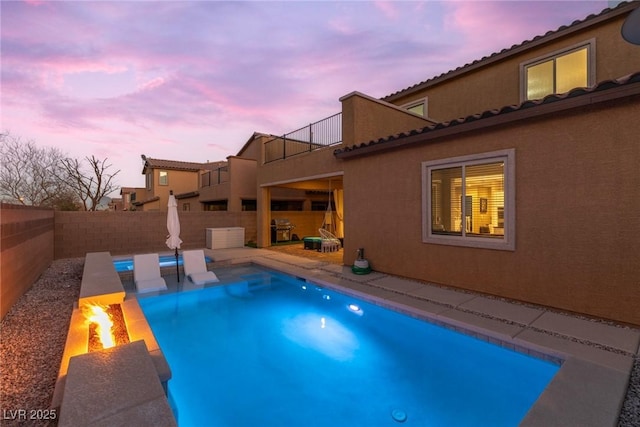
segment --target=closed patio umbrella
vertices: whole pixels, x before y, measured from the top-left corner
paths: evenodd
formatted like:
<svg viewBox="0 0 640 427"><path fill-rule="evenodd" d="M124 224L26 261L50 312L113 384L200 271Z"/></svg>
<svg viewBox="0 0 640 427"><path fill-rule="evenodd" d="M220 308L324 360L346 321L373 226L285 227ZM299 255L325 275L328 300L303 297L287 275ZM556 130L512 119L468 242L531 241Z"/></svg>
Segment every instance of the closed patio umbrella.
<svg viewBox="0 0 640 427"><path fill-rule="evenodd" d="M180 224L177 209L177 202L172 190L171 190L168 202L167 225L167 229L169 233L166 243L169 248L175 250L176 266L178 281L179 283L178 251L182 242L179 236L180 234Z"/></svg>

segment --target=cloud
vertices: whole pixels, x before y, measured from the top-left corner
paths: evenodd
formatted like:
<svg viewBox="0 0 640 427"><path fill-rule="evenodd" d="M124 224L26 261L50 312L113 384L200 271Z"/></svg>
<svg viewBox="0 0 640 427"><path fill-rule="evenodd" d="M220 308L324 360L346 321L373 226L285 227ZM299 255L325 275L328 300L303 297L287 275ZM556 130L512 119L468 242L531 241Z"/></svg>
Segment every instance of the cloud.
<svg viewBox="0 0 640 427"><path fill-rule="evenodd" d="M237 151L254 131L282 134L340 111L339 97L355 90L382 97L577 19L606 7L606 2L434 2L254 2L248 1L0 2L1 13L3 126L28 139L81 147L78 152L91 154L91 149L129 165L134 164L127 156L135 155L137 180L140 153L180 160L223 159Z"/></svg>

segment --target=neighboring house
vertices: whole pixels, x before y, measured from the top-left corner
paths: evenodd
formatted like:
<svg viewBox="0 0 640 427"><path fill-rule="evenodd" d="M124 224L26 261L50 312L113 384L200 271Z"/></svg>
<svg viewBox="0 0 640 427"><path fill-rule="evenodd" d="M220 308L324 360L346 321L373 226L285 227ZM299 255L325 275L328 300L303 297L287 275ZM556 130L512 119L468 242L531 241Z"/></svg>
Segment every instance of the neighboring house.
<svg viewBox="0 0 640 427"><path fill-rule="evenodd" d="M137 201L137 197L142 196L141 199L145 199L143 197L146 193L146 188L122 187L120 191L121 200L122 206L116 210L125 210L123 211L135 210L135 206L132 204Z"/></svg>
<svg viewBox="0 0 640 427"><path fill-rule="evenodd" d="M123 210L123 199L121 198L112 198L108 204L108 210L111 211L119 211Z"/></svg>
<svg viewBox="0 0 640 427"><path fill-rule="evenodd" d="M172 189L178 203L178 209L182 211L213 211L236 212L257 211L257 177L258 163L262 163L265 144L277 137L255 132L248 140L235 156L230 156L224 161L201 163L154 159L143 155L144 164L142 173L146 176L146 188L122 187L121 192L123 199L123 209L132 210L166 210L169 192ZM328 189L290 187L273 189L269 209L278 212L278 217L289 219L296 227L293 232L301 237L307 235L317 235L318 221L321 225L328 202Z"/></svg>
<svg viewBox="0 0 640 427"><path fill-rule="evenodd" d="M145 177L146 186L143 192L135 191L135 201L130 202L136 210L151 211L166 211L170 191L172 191L178 200L180 210L190 210L192 200L197 194L201 172L205 170L212 170L223 166L227 162L198 163L159 159L155 159L142 155L144 163L142 173Z"/></svg>
<svg viewBox="0 0 640 427"><path fill-rule="evenodd" d="M329 181L344 189L344 264L353 264L357 248L364 248L367 259L377 271L640 325L639 262L640 244L636 236L640 229L640 176L637 171L640 160L640 47L625 42L619 33L624 20L640 3L625 3L380 99L354 92L342 97L342 135L337 150L310 146L307 152L266 159L258 167L258 246L268 246L269 220L274 213L267 209L274 189L285 186L325 188Z"/></svg>

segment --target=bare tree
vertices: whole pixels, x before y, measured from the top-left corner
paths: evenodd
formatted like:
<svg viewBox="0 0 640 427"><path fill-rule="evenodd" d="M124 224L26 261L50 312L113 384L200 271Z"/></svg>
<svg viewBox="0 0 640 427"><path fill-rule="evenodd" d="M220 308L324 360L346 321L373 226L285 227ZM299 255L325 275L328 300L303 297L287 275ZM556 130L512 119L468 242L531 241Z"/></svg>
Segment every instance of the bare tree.
<svg viewBox="0 0 640 427"><path fill-rule="evenodd" d="M0 197L5 201L18 204L50 207L54 208L61 202L68 206L72 206L78 199L70 192L65 180L60 180L62 161L66 156L57 148L38 148L33 141L24 142L19 137L15 137L8 132L3 132L0 136Z"/></svg>
<svg viewBox="0 0 640 427"><path fill-rule="evenodd" d="M115 176L121 171L119 170L112 174L110 174L106 171L113 166L107 163L107 159L100 160L93 156L85 158L89 165L90 172L84 172L82 163L76 159L68 158L62 160L62 164L66 175L68 179L67 183L82 202L85 210L95 211L103 197L117 189L117 185L114 180Z"/></svg>

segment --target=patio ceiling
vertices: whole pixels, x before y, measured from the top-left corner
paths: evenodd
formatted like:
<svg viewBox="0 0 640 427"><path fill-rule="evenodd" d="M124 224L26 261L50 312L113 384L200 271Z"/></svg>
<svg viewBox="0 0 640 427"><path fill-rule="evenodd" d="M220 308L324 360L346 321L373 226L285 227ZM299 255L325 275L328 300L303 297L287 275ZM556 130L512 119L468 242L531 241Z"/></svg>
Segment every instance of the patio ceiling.
<svg viewBox="0 0 640 427"><path fill-rule="evenodd" d="M338 189L343 189L343 178L342 175L325 178L318 178L277 184L272 187L289 188L313 191L326 191Z"/></svg>

